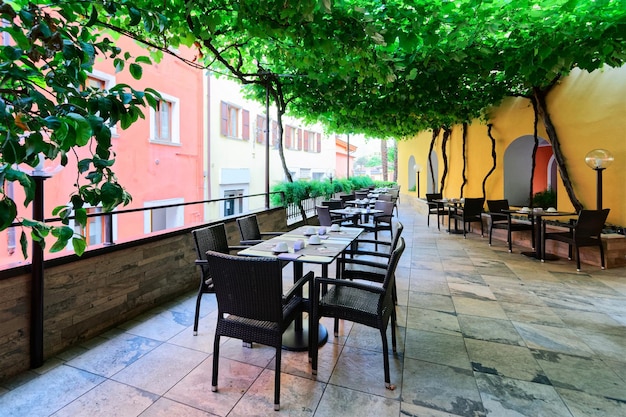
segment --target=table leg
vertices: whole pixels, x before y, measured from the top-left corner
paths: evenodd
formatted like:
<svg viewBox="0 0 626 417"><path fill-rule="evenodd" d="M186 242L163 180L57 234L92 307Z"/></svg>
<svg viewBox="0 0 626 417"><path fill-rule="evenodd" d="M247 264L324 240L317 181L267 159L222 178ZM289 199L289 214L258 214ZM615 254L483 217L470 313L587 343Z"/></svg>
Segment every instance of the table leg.
<svg viewBox="0 0 626 417"><path fill-rule="evenodd" d="M283 334L282 341L282 348L291 351L304 351L308 350L310 343L308 320L303 322L301 315L299 318L295 319ZM318 331L318 346L321 346L326 343L328 336L326 328L320 324ZM300 262L293 262L294 266L294 283L298 278L303 276L303 264ZM322 275L327 277L328 265L322 265Z"/></svg>
<svg viewBox="0 0 626 417"><path fill-rule="evenodd" d="M530 251L522 252L523 255L534 258L540 260L542 259L543 244L542 225L542 215L535 215L534 223L535 231L535 251ZM557 256L547 253L544 260L556 260L559 258Z"/></svg>

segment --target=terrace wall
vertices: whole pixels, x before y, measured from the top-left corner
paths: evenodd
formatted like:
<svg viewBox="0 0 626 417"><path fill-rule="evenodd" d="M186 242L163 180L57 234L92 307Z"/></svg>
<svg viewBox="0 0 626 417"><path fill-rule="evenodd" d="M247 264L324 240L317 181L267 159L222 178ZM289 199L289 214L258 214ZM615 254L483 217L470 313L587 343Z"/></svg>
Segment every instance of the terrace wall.
<svg viewBox="0 0 626 417"><path fill-rule="evenodd" d="M44 284L44 358L48 359L68 348L98 335L156 306L196 289L199 283L199 272L194 263L196 256L191 230L205 225L191 227L152 236L137 241L121 243L87 252L82 257L72 256L46 261ZM31 278L29 266L0 271L0 381L30 369L30 310ZM278 208L257 213L262 230L282 231L287 229L285 208ZM239 231L234 217L212 223L225 222L230 245L239 245Z"/></svg>

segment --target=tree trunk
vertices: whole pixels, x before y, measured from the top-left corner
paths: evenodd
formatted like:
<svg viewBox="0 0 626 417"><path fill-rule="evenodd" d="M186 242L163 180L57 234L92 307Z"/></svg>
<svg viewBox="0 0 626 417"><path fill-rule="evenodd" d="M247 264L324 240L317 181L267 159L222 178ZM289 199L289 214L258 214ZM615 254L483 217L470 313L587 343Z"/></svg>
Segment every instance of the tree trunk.
<svg viewBox="0 0 626 417"><path fill-rule="evenodd" d="M444 130L442 144L442 156L444 165L444 169L442 174L440 192L441 190L442 194L445 187L445 181L447 176L448 170L448 164L446 148L448 139L450 138L451 133L451 129L448 127L444 127Z"/></svg>
<svg viewBox="0 0 626 417"><path fill-rule="evenodd" d="M398 142L395 138L394 140L394 144L395 148L394 151L393 166L394 170L393 177L393 182L397 184L398 176Z"/></svg>
<svg viewBox="0 0 626 417"><path fill-rule="evenodd" d="M555 158L557 162L563 183L570 200L576 211L580 211L583 207L581 203L576 197L573 188L566 166L564 157L562 153L558 136L549 114L545 98L554 83L548 89L542 90L537 87L533 87L533 95L537 102L537 111L542 119L553 149Z"/></svg>
<svg viewBox="0 0 626 417"><path fill-rule="evenodd" d="M483 198L486 199L486 183L489 176L495 171L497 163L496 155L496 141L492 134L492 130L493 124L489 123L488 126L488 136L491 141L491 154L493 163L491 168L483 180L482 185Z"/></svg>
<svg viewBox="0 0 626 417"><path fill-rule="evenodd" d="M467 183L466 171L467 167L466 153L467 131L468 125L465 121L462 125L463 132L462 133L462 155L463 161L462 180L462 184L460 190L460 198L463 198L464 194L464 188Z"/></svg>
<svg viewBox="0 0 626 417"><path fill-rule="evenodd" d="M434 170L432 165L431 156L433 152L435 143L440 131L440 127L435 129L433 129L431 142L430 143L429 151L427 157L427 164L429 169L430 175L430 179L432 182L432 192L435 193L437 192L436 181L434 174Z"/></svg>
<svg viewBox="0 0 626 417"><path fill-rule="evenodd" d="M383 181L388 181L388 160L387 143L386 139L382 139L384 140L381 140L381 161L382 167Z"/></svg>
<svg viewBox="0 0 626 417"><path fill-rule="evenodd" d="M531 102L533 106L534 114L534 122L533 126L534 130L533 134L534 138L534 144L532 153L531 164L530 186L529 189L529 206L533 208L534 186L534 174L536 166L536 156L538 148L538 131L539 115L537 107L537 102L535 98L531 96Z"/></svg>

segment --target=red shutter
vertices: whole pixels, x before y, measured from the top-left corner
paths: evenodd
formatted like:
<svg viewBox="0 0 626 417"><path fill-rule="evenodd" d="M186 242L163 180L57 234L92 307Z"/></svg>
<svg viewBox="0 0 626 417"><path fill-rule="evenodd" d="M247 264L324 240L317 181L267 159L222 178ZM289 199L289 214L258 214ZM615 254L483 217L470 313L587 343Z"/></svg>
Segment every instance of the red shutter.
<svg viewBox="0 0 626 417"><path fill-rule="evenodd" d="M302 135L302 131L301 129L297 129L297 148L298 150L302 150L302 139L303 141Z"/></svg>
<svg viewBox="0 0 626 417"><path fill-rule="evenodd" d="M221 120L220 131L221 135L226 136L228 136L228 104L224 102L221 102Z"/></svg>
<svg viewBox="0 0 626 417"><path fill-rule="evenodd" d="M257 114L256 133L256 142L262 144L264 143L264 130L265 126L264 119L262 116L258 115Z"/></svg>
<svg viewBox="0 0 626 417"><path fill-rule="evenodd" d="M317 153L320 153L321 151L321 134L319 133L317 133L317 150L316 148Z"/></svg>
<svg viewBox="0 0 626 417"><path fill-rule="evenodd" d="M242 139L245 140L249 140L250 138L250 115L248 110L242 110Z"/></svg>
<svg viewBox="0 0 626 417"><path fill-rule="evenodd" d="M293 129L289 126L287 126L285 130L284 128L285 142L284 146L286 149L290 149L291 147L291 143L292 137L291 139Z"/></svg>
<svg viewBox="0 0 626 417"><path fill-rule="evenodd" d="M309 131L304 131L304 149L305 151L309 151Z"/></svg>

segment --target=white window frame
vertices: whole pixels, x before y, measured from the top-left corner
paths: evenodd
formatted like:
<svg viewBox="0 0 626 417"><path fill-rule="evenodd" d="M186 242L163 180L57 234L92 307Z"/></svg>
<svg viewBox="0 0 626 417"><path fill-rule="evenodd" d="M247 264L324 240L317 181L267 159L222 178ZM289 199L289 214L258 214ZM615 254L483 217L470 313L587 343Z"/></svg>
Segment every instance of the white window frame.
<svg viewBox="0 0 626 417"><path fill-rule="evenodd" d="M184 206L179 206L174 208L169 209L175 212L171 219L173 224L167 224L164 230L184 226ZM175 204L180 204L184 203L184 198L171 198L173 199L155 200L144 202L144 208L148 208L161 206ZM151 226L152 215L151 211L147 210L144 213L144 233L146 234L153 233ZM168 222L171 220L168 214Z"/></svg>
<svg viewBox="0 0 626 417"><path fill-rule="evenodd" d="M86 75L90 77L104 82L105 90L109 90L116 85L116 76L108 74L102 71L94 69ZM115 136L119 136L117 128L117 124L110 127L111 134Z"/></svg>
<svg viewBox="0 0 626 417"><path fill-rule="evenodd" d="M149 141L154 143L163 144L169 144L180 145L180 101L178 98L165 93L159 92L161 96L161 101L165 101L170 103L172 108L171 121L171 137L169 141L162 140L156 137L157 135L156 123L157 115L156 111L150 106L150 134Z"/></svg>

